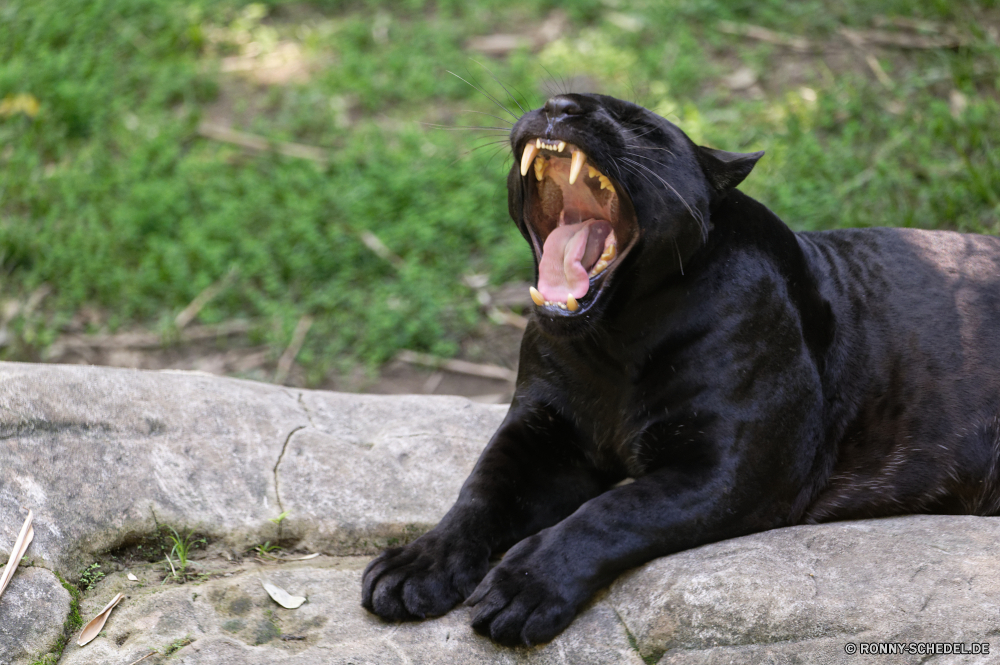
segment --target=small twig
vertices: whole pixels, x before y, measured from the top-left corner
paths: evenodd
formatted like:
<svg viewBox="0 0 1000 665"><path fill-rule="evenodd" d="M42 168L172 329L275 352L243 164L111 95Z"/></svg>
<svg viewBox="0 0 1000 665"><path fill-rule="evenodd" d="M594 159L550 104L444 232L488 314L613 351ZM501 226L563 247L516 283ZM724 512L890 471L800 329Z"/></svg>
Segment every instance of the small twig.
<svg viewBox="0 0 1000 665"><path fill-rule="evenodd" d="M26 302L22 311L23 315L28 315L51 293L52 289L48 284L43 284L33 291Z"/></svg>
<svg viewBox="0 0 1000 665"><path fill-rule="evenodd" d="M430 367L436 369L443 369L451 372L507 381L512 383L516 381L516 372L500 366L488 364L480 364L459 360L442 358L428 354L420 353L408 350L402 350L397 355L397 359L406 363Z"/></svg>
<svg viewBox="0 0 1000 665"><path fill-rule="evenodd" d="M285 156L304 159L326 164L330 159L326 151L317 147L294 143L271 140L261 136L235 130L226 126L209 123L202 123L198 128L198 133L206 138L235 145L252 150L264 152L272 150Z"/></svg>
<svg viewBox="0 0 1000 665"><path fill-rule="evenodd" d="M358 235L363 244L378 256L387 261L397 269L400 269L404 263L403 259L394 253L375 235L369 231L361 231Z"/></svg>
<svg viewBox="0 0 1000 665"><path fill-rule="evenodd" d="M313 317L309 315L303 315L298 322L289 345L279 359L274 379L275 383L280 384L284 383L296 358L304 343L307 334L313 322Z"/></svg>
<svg viewBox="0 0 1000 665"><path fill-rule="evenodd" d="M787 47L800 52L807 52L813 49L811 43L806 38L776 32L759 26L747 24L740 24L728 21L720 21L717 25L718 29L725 33L743 36L773 44Z"/></svg>
<svg viewBox="0 0 1000 665"><path fill-rule="evenodd" d="M970 42L970 39L957 35L939 36L917 35L881 30L854 30L846 28L839 29L843 35L845 31L852 33L865 42L878 45L906 49L916 49L925 50L957 48Z"/></svg>
<svg viewBox="0 0 1000 665"><path fill-rule="evenodd" d="M503 325L508 325L519 329L523 331L527 326L528 319L511 311L504 308L492 307L487 312L490 319L496 323Z"/></svg>
<svg viewBox="0 0 1000 665"><path fill-rule="evenodd" d="M130 665L135 665L148 658L159 653L158 651L154 650L138 659L128 664Z"/></svg>
<svg viewBox="0 0 1000 665"><path fill-rule="evenodd" d="M134 332L111 335L101 335L85 336L67 335L59 338L53 346L59 346L61 352L70 349L110 349L133 348L158 348L164 345L164 339L160 334L147 332ZM180 332L178 342L193 342L225 336L244 334L253 328L253 322L232 321L216 325L192 326ZM61 355L53 352L52 357Z"/></svg>
<svg viewBox="0 0 1000 665"><path fill-rule="evenodd" d="M433 394L444 378L444 373L440 371L435 371L425 382L422 389L425 394Z"/></svg>
<svg viewBox="0 0 1000 665"><path fill-rule="evenodd" d="M236 274L236 270L232 269L220 280L210 285L203 290L175 317L175 325L178 330L182 329L196 317L203 307L213 299L231 283Z"/></svg>
<svg viewBox="0 0 1000 665"><path fill-rule="evenodd" d="M887 90L891 90L894 86L893 82L881 66L876 57L869 51L865 47L865 40L860 32L846 28L840 28L839 32L844 36L847 40L862 56L866 63L877 79Z"/></svg>

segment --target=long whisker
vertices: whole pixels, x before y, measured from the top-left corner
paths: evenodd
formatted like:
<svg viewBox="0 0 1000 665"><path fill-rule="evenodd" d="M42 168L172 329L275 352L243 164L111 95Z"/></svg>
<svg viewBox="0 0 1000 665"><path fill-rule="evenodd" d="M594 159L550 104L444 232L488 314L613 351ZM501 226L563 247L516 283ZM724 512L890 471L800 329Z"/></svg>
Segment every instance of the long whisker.
<svg viewBox="0 0 1000 665"><path fill-rule="evenodd" d="M550 78L555 86L557 91L561 95L570 93L568 82L561 77L556 77L543 65L539 63L542 68Z"/></svg>
<svg viewBox="0 0 1000 665"><path fill-rule="evenodd" d="M463 152L453 161L449 164L449 168L457 163L462 159L470 155L474 152L480 149L490 147L491 143L487 143L470 149ZM502 145L494 149L498 152L502 149ZM490 158L491 162L495 154Z"/></svg>
<svg viewBox="0 0 1000 665"><path fill-rule="evenodd" d="M451 131L466 130L494 130L502 132L505 134L509 133L510 129L503 127L481 126L465 126L463 125L453 126L431 123L421 122L422 125L438 129L443 129Z"/></svg>
<svg viewBox="0 0 1000 665"><path fill-rule="evenodd" d="M643 155L633 151L628 153L629 157L633 157L648 160L654 164L665 167L668 165L651 157Z"/></svg>
<svg viewBox="0 0 1000 665"><path fill-rule="evenodd" d="M525 113L525 109L511 93L504 83L499 80L493 73L491 70L477 60L469 58L475 63L488 72L493 80L497 83L504 89L508 96L518 107L522 113Z"/></svg>
<svg viewBox="0 0 1000 665"><path fill-rule="evenodd" d="M448 73L454 76L482 94L495 103L500 108L511 116L515 121L520 118L488 92L480 87L469 82L468 80L449 70L444 70Z"/></svg>
<svg viewBox="0 0 1000 665"><path fill-rule="evenodd" d="M509 142L505 139L502 140L490 141L482 143L472 150L477 150L481 148L493 145L503 144L507 144Z"/></svg>
<svg viewBox="0 0 1000 665"><path fill-rule="evenodd" d="M707 239L707 235L708 231L702 214L694 209L687 201L673 186L654 171L642 164L622 156L622 159L633 164L638 167L643 169L655 177L664 185L669 188L680 199L694 219L698 221L704 239Z"/></svg>
<svg viewBox="0 0 1000 665"><path fill-rule="evenodd" d="M639 149L644 150L658 150L666 152L673 156L677 156L674 152L666 148L653 147L642 145L625 143L626 147Z"/></svg>
<svg viewBox="0 0 1000 665"><path fill-rule="evenodd" d="M514 123L506 119L489 113L467 109L460 111L463 113L472 113L485 115L493 118L498 120L498 121L506 123L512 126Z"/></svg>
<svg viewBox="0 0 1000 665"><path fill-rule="evenodd" d="M650 128L641 134L635 135L630 138L636 139L656 131L656 128ZM639 130L627 129L627 128L622 131L631 132L633 133Z"/></svg>

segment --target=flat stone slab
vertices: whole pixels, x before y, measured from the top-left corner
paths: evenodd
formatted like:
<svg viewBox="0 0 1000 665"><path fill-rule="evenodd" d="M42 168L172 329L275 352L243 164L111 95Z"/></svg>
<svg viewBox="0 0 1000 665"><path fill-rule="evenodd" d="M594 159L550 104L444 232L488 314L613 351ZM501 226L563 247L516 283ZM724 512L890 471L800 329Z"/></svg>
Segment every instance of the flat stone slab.
<svg viewBox="0 0 1000 665"><path fill-rule="evenodd" d="M156 533L158 524L172 526L182 533L192 529L239 552L280 536L272 520L288 509L280 535L315 551L373 553L390 542L408 539L432 527L445 512L507 409L503 406L481 405L459 397L387 397L295 390L267 384L176 372L154 372L90 367L0 363L0 551L11 546L29 508L34 510L35 539L29 554L44 565L60 569L72 579L97 556L136 544Z"/></svg>
<svg viewBox="0 0 1000 665"><path fill-rule="evenodd" d="M582 615L558 641L533 649L505 649L474 633L469 626L469 611L461 608L437 620L403 624L385 623L361 608L358 595L365 558L329 559L280 566L248 565L202 583L160 586L158 575L144 583L129 583L122 572L102 582L97 593L80 610L85 615L95 614L120 590L128 595L108 622L103 635L85 647L69 646L60 662L69 665L117 665L131 662L157 649L161 654L176 646L171 659L184 664L280 665L293 663L356 664L432 663L451 664L482 663L531 663L541 665L564 663L623 663L643 665L638 653L630 647L624 627L607 604L598 603ZM263 591L262 579L309 600L293 611L279 606Z"/></svg>
<svg viewBox="0 0 1000 665"><path fill-rule="evenodd" d="M717 543L653 561L618 578L552 643L529 649L500 648L473 632L463 606L436 620L387 624L360 608L360 573L372 554L387 544L409 540L429 528L447 511L480 452L503 418L506 409L447 397L350 395L301 390L194 374L0 363L0 558L5 561L28 508L35 511L35 540L0 603L0 664L31 665L68 638L69 646L54 663L125 665L154 652L145 662L206 664L379 663L810 663L861 662L874 656L846 654L847 644L945 642L990 643L990 655L934 656L929 662L996 663L1000 643L1000 517L922 516L788 528ZM72 600L52 571L75 583L95 561L107 575L84 591L78 613L87 622L120 590L126 595L95 642L80 648L64 630ZM169 573L164 525L208 539L208 547L195 549L185 583ZM295 611L277 606L260 586L264 579L309 600ZM318 558L277 563L254 552L254 546L281 540L283 557L317 552ZM924 653L877 656L886 663L927 663Z"/></svg>

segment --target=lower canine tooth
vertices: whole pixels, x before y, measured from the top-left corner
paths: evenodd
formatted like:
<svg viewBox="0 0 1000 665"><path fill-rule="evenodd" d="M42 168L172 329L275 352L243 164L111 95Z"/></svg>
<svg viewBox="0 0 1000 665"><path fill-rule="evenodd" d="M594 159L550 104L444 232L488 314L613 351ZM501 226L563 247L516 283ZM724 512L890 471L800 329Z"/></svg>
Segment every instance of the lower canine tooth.
<svg viewBox="0 0 1000 665"><path fill-rule="evenodd" d="M525 146L522 156L520 167L521 176L526 176L529 168L538 152L538 149L535 145L529 144Z"/></svg>
<svg viewBox="0 0 1000 665"><path fill-rule="evenodd" d="M571 311L576 311L579 307L577 302L573 295L569 293L566 304L567 308Z"/></svg>
<svg viewBox="0 0 1000 665"><path fill-rule="evenodd" d="M534 172L538 181L542 181L544 179L547 166L547 161L540 157L536 157L534 164Z"/></svg>
<svg viewBox="0 0 1000 665"><path fill-rule="evenodd" d="M569 184L574 184L578 177L586 160L586 156L581 149L573 152L569 178Z"/></svg>
<svg viewBox="0 0 1000 665"><path fill-rule="evenodd" d="M547 303L546 302L539 292L534 286L529 287L529 292L532 300L537 306L541 306Z"/></svg>

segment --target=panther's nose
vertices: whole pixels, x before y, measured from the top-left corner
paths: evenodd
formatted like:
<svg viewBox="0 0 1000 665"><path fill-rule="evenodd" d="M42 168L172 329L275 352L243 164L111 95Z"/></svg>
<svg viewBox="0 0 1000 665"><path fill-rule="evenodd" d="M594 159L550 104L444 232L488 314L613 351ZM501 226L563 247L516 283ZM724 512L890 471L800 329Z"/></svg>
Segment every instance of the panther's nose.
<svg viewBox="0 0 1000 665"><path fill-rule="evenodd" d="M583 109L579 103L569 96L559 95L549 99L544 106L544 110L550 122L561 119L565 116L580 115L584 113Z"/></svg>

